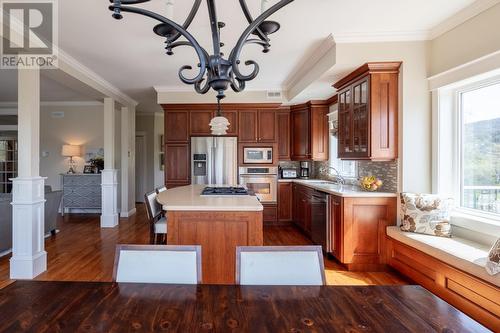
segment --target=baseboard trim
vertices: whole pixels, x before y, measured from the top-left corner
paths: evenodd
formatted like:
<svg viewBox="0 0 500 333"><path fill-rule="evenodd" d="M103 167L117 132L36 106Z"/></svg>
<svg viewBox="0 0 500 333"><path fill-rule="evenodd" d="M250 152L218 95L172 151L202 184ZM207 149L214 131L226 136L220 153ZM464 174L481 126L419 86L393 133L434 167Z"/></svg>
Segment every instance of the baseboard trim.
<svg viewBox="0 0 500 333"><path fill-rule="evenodd" d="M132 216L136 214L136 208L134 208L129 211L123 211L120 213L120 217L125 218L131 217Z"/></svg>

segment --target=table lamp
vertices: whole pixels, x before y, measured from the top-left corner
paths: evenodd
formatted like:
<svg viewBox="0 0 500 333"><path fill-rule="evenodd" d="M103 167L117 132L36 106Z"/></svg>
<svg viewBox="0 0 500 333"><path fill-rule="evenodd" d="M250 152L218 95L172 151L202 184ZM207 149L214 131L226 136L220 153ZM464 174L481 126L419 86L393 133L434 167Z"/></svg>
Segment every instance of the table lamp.
<svg viewBox="0 0 500 333"><path fill-rule="evenodd" d="M67 173L70 174L74 174L76 173L75 168L75 162L73 161L73 157L80 156L81 154L81 147L77 145L63 145L62 148L62 156L64 157L68 157L70 158L69 163L69 169Z"/></svg>

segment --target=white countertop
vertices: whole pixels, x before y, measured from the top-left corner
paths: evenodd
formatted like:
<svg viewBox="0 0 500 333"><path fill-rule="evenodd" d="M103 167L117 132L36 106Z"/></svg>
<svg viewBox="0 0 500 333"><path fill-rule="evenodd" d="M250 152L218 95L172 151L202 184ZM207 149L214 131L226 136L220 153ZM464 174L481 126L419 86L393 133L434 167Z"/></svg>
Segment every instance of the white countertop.
<svg viewBox="0 0 500 333"><path fill-rule="evenodd" d="M350 185L340 185L334 184L324 180L315 180L293 179L279 179L278 182L292 182L307 186L316 190L335 195L343 197L397 197L397 193L381 192L370 192L361 190L359 187Z"/></svg>
<svg viewBox="0 0 500 333"><path fill-rule="evenodd" d="M164 210L169 211L262 211L263 207L256 196L243 196L239 195L231 196L201 196L202 191L208 185L190 185L167 190L158 194L157 201L162 205Z"/></svg>

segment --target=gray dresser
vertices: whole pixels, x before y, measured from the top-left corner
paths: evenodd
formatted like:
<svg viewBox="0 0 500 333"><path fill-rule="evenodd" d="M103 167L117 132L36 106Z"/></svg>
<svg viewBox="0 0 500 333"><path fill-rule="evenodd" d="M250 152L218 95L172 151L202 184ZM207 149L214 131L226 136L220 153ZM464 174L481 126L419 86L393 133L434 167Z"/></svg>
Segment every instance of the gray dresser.
<svg viewBox="0 0 500 333"><path fill-rule="evenodd" d="M101 208L101 174L61 174L61 182L63 191L62 206L63 207L62 212L69 212L73 209L83 213L85 209L91 212L98 212Z"/></svg>

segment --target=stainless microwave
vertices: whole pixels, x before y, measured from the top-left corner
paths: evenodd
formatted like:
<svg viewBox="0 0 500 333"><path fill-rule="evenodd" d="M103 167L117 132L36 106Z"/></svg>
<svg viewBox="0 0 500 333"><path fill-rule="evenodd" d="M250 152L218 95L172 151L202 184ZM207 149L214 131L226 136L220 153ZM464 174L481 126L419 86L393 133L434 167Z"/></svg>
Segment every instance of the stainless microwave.
<svg viewBox="0 0 500 333"><path fill-rule="evenodd" d="M273 147L244 147L243 151L244 157L244 164L273 164Z"/></svg>

